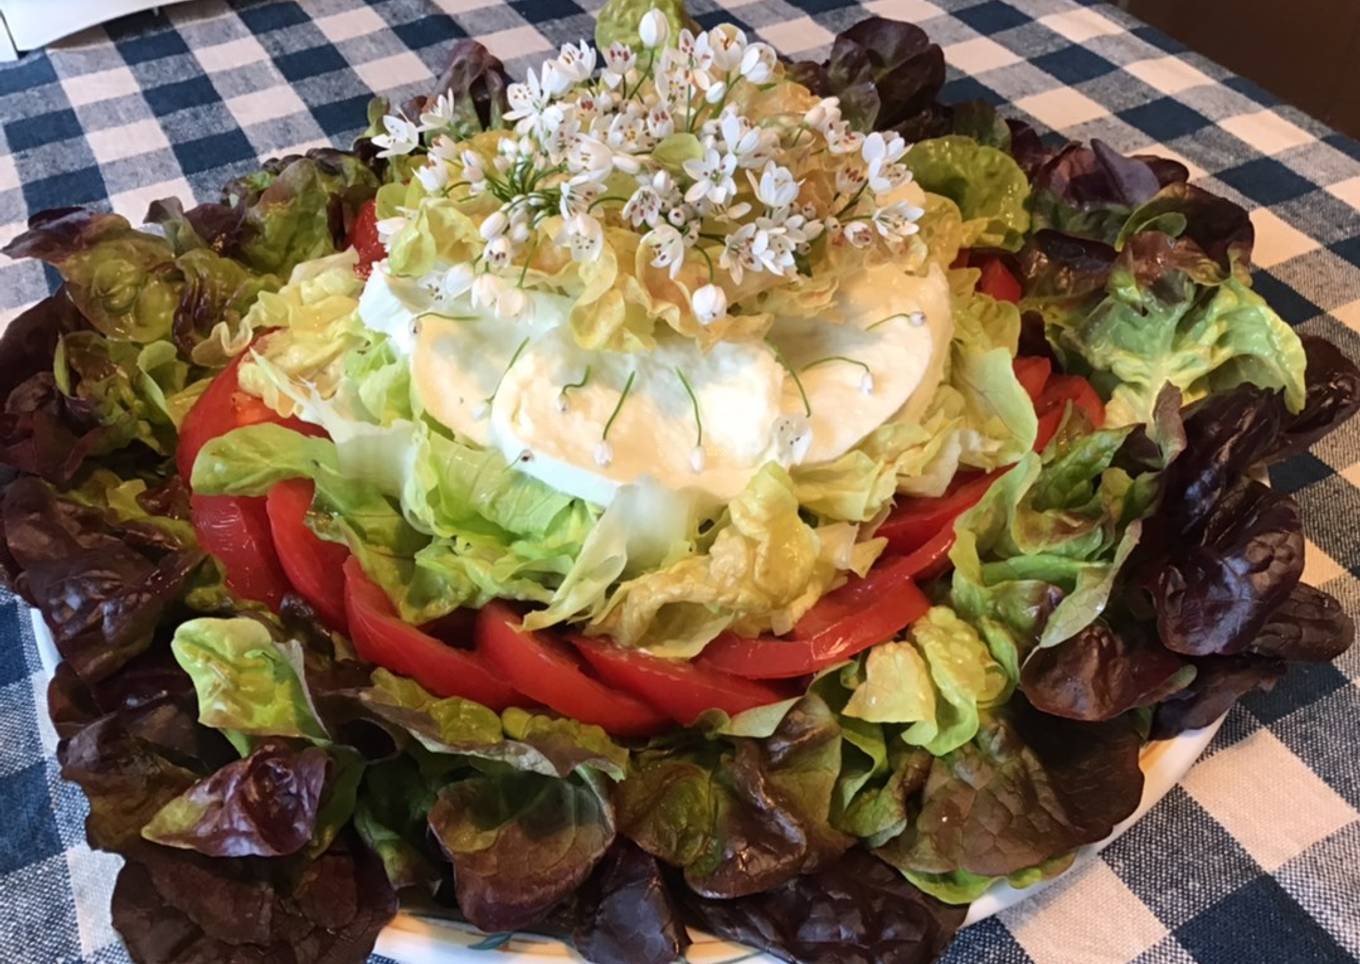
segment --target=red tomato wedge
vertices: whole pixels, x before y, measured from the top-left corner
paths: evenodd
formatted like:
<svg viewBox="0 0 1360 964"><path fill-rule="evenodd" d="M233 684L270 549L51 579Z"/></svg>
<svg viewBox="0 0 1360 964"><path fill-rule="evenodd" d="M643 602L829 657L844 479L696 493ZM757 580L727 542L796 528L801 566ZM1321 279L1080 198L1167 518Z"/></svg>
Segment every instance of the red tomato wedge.
<svg viewBox="0 0 1360 964"><path fill-rule="evenodd" d="M778 702L794 694L773 685L715 670L694 661L665 659L641 652L617 647L608 641L572 635L571 642L600 677L613 686L626 691L654 706L682 725L689 725L705 711L715 708L733 715L752 708Z"/></svg>
<svg viewBox="0 0 1360 964"><path fill-rule="evenodd" d="M910 555L881 561L864 579L854 578L816 603L798 622L790 636L748 638L725 632L707 646L697 662L705 668L761 680L789 678L806 675L844 660L872 646L894 637L928 610L930 604L911 578L921 570L921 560Z"/></svg>
<svg viewBox="0 0 1360 964"><path fill-rule="evenodd" d="M306 516L314 495L314 485L310 480L296 479L274 484L266 498L266 507L275 549L284 572L292 586L330 627L343 631L346 627L344 565L350 555L346 547L320 538L306 525Z"/></svg>
<svg viewBox="0 0 1360 964"><path fill-rule="evenodd" d="M1082 411L1096 428L1103 426L1105 415L1103 403L1093 387L1087 380L1079 376L1060 374L1049 379L1035 408L1042 414L1053 409L1061 410L1068 401Z"/></svg>
<svg viewBox="0 0 1360 964"><path fill-rule="evenodd" d="M646 736L664 729L671 723L669 718L629 693L612 688L586 673L576 652L570 645L546 633L525 630L520 626L521 616L506 603L495 601L482 608L477 617L475 632L477 651L517 690L563 715L584 723L597 725L615 736Z"/></svg>
<svg viewBox="0 0 1360 964"><path fill-rule="evenodd" d="M1037 405L1044 387L1051 375L1052 363L1048 358L1037 356L1020 356L1013 359L1013 367L1016 377L1033 403Z"/></svg>
<svg viewBox="0 0 1360 964"><path fill-rule="evenodd" d="M276 610L291 586L275 550L265 499L239 496L192 495L190 502L191 520L201 547L219 561L225 570L227 587L239 596L263 603Z"/></svg>
<svg viewBox="0 0 1360 964"><path fill-rule="evenodd" d="M1045 412L1038 417L1038 426L1033 451L1037 452L1042 454L1060 427L1065 407L1057 407Z"/></svg>
<svg viewBox="0 0 1360 964"><path fill-rule="evenodd" d="M443 697L456 696L471 700L498 711L512 705L529 705L529 701L501 679L500 674L479 654L450 647L400 619L383 589L367 577L357 559L352 556L343 565L345 581L345 606L350 636L360 657L390 671L412 678L431 693Z"/></svg>
<svg viewBox="0 0 1360 964"><path fill-rule="evenodd" d="M260 399L239 389L238 370L248 355L247 351L237 356L217 375L187 413L178 433L176 463L180 476L187 484L190 480L195 459L205 443L238 427L269 422L277 423L300 433L317 436L325 433L320 427L297 419L281 417Z"/></svg>
<svg viewBox="0 0 1360 964"><path fill-rule="evenodd" d="M964 479L957 477L944 495L937 497L909 497L901 500L875 534L887 538L890 550L909 552L921 546L943 529L951 528L955 518L980 500L990 486L1006 469Z"/></svg>
<svg viewBox="0 0 1360 964"><path fill-rule="evenodd" d="M955 541L956 536L953 525L944 528L916 549L900 558L904 570L909 570L913 578L918 580L929 579L941 574L950 568L949 553Z"/></svg>
<svg viewBox="0 0 1360 964"><path fill-rule="evenodd" d="M1022 289L1019 282L1001 260L996 257L978 258L974 256L971 260L974 267L980 268L982 273L977 285L977 290L999 301L1018 303L1022 295Z"/></svg>
<svg viewBox="0 0 1360 964"><path fill-rule="evenodd" d="M355 269L358 275L365 278L369 276L373 264L388 256L380 239L377 228L376 202L370 199L360 207L349 234L349 243L359 255L359 262Z"/></svg>

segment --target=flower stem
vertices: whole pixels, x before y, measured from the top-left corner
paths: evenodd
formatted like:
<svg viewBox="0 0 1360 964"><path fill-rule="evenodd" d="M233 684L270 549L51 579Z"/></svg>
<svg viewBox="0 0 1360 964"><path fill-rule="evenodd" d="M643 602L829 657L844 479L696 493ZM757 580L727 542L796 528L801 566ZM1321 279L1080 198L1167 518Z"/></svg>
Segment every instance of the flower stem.
<svg viewBox="0 0 1360 964"><path fill-rule="evenodd" d="M602 433L601 439L606 440L610 430L633 386L636 375L636 371L632 371L628 377L621 393L619 399L604 426Z"/></svg>
<svg viewBox="0 0 1360 964"><path fill-rule="evenodd" d="M806 392L797 372L787 361L780 349L771 341L767 338L766 343L770 348L776 360L786 371L794 382L803 404L806 417L810 418L812 414L812 408Z"/></svg>
<svg viewBox="0 0 1360 964"><path fill-rule="evenodd" d="M522 352L529 342L531 338L525 337L518 345L502 373L498 378L492 393L484 400L486 405L489 406L494 403L494 400L505 377L517 361Z"/></svg>
<svg viewBox="0 0 1360 964"><path fill-rule="evenodd" d="M675 371L692 404L697 429L696 446L702 446L703 440L703 428L699 404L695 393L689 381L684 373L680 368L676 366Z"/></svg>
<svg viewBox="0 0 1360 964"><path fill-rule="evenodd" d="M815 360L803 366L801 370L805 372L815 367L834 362L841 362L858 366L868 373L872 374L870 367L867 363L847 356L839 355L832 355Z"/></svg>

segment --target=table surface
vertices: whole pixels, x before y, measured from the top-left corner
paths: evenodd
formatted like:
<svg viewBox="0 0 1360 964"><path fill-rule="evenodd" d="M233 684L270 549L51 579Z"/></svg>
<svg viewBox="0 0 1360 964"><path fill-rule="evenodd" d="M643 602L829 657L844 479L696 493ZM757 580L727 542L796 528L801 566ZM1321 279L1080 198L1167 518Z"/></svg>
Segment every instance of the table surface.
<svg viewBox="0 0 1360 964"><path fill-rule="evenodd" d="M592 35L591 13L603 0L324 0L242 3L199 0L98 28L0 70L0 245L19 232L29 212L73 204L109 206L137 221L152 199L170 195L211 198L226 179L254 167L256 158L328 143L346 146L364 123L366 102L374 92L400 98L428 86L453 38L477 36L519 77L559 43ZM1021 906L961 934L947 962L1295 964L1360 960L1360 651L1357 647L1336 664L1295 670L1273 692L1252 695L1234 709L1205 757L1146 818L1098 859ZM836 32L871 12L919 22L943 47L951 70L947 99L985 98L1073 138L1101 137L1124 152L1156 151L1186 162L1197 183L1248 206L1257 230L1255 285L1289 323L1337 341L1355 358L1360 354L1360 146L1108 5L1053 0L691 0L691 10L706 25L730 19L789 54L821 55ZM7 597L0 610L0 961L126 961L107 912L118 858L89 851L83 836L84 799L59 777L39 664L24 608ZM1354 615L1360 604L1360 424L1352 424L1272 473L1273 483L1302 503L1310 542L1306 579L1339 596ZM47 292L52 279L34 262L0 264L0 323Z"/></svg>

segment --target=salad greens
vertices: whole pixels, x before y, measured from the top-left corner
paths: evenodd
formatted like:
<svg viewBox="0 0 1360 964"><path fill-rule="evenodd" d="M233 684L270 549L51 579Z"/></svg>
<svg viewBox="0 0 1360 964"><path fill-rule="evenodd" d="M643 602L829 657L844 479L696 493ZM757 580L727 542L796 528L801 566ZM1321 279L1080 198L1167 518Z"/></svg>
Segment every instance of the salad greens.
<svg viewBox="0 0 1360 964"><path fill-rule="evenodd" d="M666 964L685 955L688 923L794 961L928 962L944 951L972 901L1001 879L1022 887L1060 873L1138 806L1142 744L1213 722L1243 694L1281 679L1289 662L1334 659L1355 633L1339 601L1301 582L1304 543L1297 504L1257 481L1263 466L1301 451L1360 409L1360 371L1332 344L1295 334L1250 287L1251 223L1239 206L1190 185L1180 164L1077 143L1056 147L984 104L940 104L944 54L916 27L872 17L838 35L825 62L781 64L752 43L753 116L813 118L838 96L844 137L901 132L920 210L898 251L903 269L947 284L955 326L920 400L828 463L765 467L721 507L635 484L604 508L557 490L429 417L401 348L403 312L447 307L415 275L482 246L486 211L437 197L400 138L441 150L431 130L404 130L380 102L353 153L327 149L267 162L207 204L154 203L142 232L117 215L69 209L39 214L5 252L52 264L64 284L0 335L1 572L5 583L43 614L62 656L47 695L64 775L87 794L89 844L123 856L111 914L135 960L363 961L401 900L491 932L548 932L603 964ZM468 655L464 612L500 599L522 602L524 636L543 646L542 673L596 677L566 641L568 627L651 653L651 671L706 674L715 639L777 645L844 582L891 564L893 509L950 498L980 478L986 490L935 527L953 545L907 630L792 680L739 680L772 698L626 739L523 698L494 708L365 662L348 636L294 592L272 609L239 593L200 513L205 500L235 500L276 535L279 482L309 482L300 529L356 560L410 632L456 658ZM703 269L693 258L672 275L632 233L612 225L598 260L579 260L563 216L563 239L527 254L521 278L554 288L577 344L639 351L675 333L703 344L764 334L778 313L815 318L835 297L835 272L873 263L854 243L816 249L835 270L776 283L755 268L732 283L734 311L701 320ZM520 105L498 60L473 40L459 40L436 91L403 105L404 118L433 117L473 154L459 169L491 168ZM610 0L595 33L611 61L697 27L681 4ZM369 201L394 274L388 325L359 323L362 214ZM1106 419L1079 403L1046 407L1018 372L1017 355L1094 385ZM244 402L268 411L193 439L186 416L204 396L224 412ZM677 128L654 151L673 174L703 159L701 139ZM1018 304L982 280L998 265L1019 283ZM806 180L835 197L831 168L814 168ZM224 370L236 378L231 396L207 396Z"/></svg>

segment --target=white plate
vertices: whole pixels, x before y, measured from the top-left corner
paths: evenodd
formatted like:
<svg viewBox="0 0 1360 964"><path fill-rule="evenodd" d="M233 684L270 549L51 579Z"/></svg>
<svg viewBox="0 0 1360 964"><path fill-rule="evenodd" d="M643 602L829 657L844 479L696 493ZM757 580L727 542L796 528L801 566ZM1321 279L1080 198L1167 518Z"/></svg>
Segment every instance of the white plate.
<svg viewBox="0 0 1360 964"><path fill-rule="evenodd" d="M375 952L407 964L486 964L485 949L496 946L495 964L531 964L581 960L568 947L557 941L526 935L488 937L468 926L402 912L378 936ZM1221 718L1206 728L1182 733L1170 740L1149 744L1140 756L1146 782L1138 808L1104 840L1081 850L1078 863L1104 848L1149 811L1187 772L1203 752L1222 723ZM747 948L693 932L694 941L685 958L692 964L733 964L737 961L776 964L772 958L754 955ZM987 918L1042 890L1051 880L1020 891L1002 883L995 886L971 905L965 926ZM32 621L37 646L45 671L51 676L59 660L51 634L38 612L33 610Z"/></svg>

